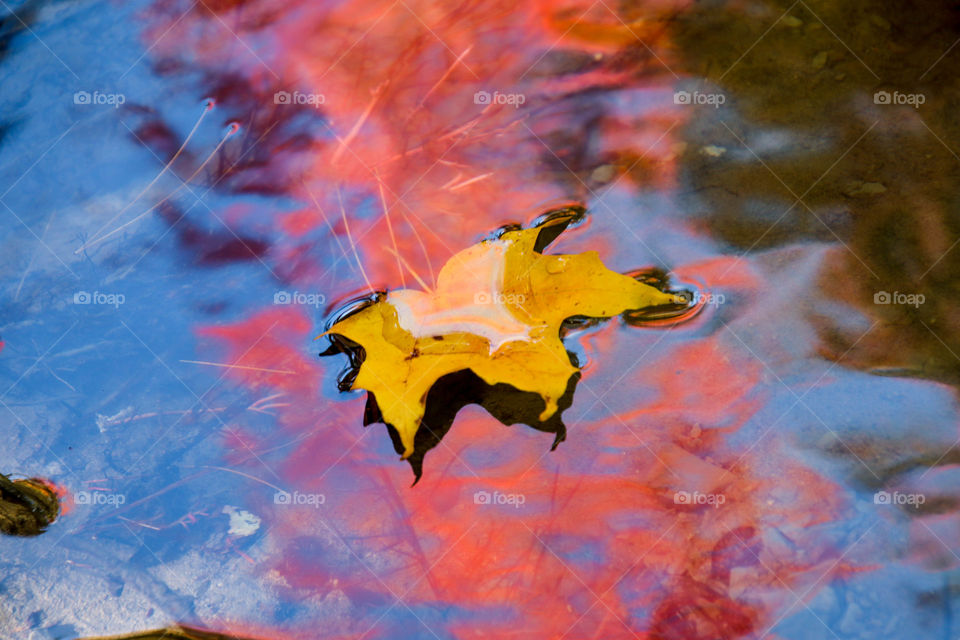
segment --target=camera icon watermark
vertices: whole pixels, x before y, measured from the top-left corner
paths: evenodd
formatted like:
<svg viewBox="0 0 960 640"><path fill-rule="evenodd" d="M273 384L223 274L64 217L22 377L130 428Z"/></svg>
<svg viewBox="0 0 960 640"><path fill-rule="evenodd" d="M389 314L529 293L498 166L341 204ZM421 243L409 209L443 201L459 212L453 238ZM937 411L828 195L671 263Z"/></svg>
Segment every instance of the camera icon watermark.
<svg viewBox="0 0 960 640"><path fill-rule="evenodd" d="M302 305L313 306L318 309L325 302L325 297L323 294L311 293L304 293L297 291L290 292L286 291L278 291L274 293L273 302L276 305Z"/></svg>
<svg viewBox="0 0 960 640"><path fill-rule="evenodd" d="M126 96L121 93L104 93L97 91L90 92L81 90L73 93L73 103L76 105L109 105L118 108L126 102Z"/></svg>
<svg viewBox="0 0 960 640"><path fill-rule="evenodd" d="M91 293L86 291L78 291L73 294L73 304L78 305L110 305L116 308L125 303L125 298L124 294L116 293L106 293L95 291Z"/></svg>
<svg viewBox="0 0 960 640"><path fill-rule="evenodd" d="M673 94L673 102L677 105L706 105L718 108L726 102L726 96L721 93L702 93L698 91L690 92L681 90L677 91Z"/></svg>
<svg viewBox="0 0 960 640"><path fill-rule="evenodd" d="M879 491L874 494L873 499L874 504L879 505L911 506L916 509L926 502L926 498L925 494L919 493L903 493L896 491L891 493L886 491Z"/></svg>
<svg viewBox="0 0 960 640"><path fill-rule="evenodd" d="M304 105L318 108L326 102L325 95L318 93L306 93L298 91L291 92L285 91L277 91L274 95L274 104L279 105Z"/></svg>
<svg viewBox="0 0 960 640"><path fill-rule="evenodd" d="M326 502L325 494L317 493L302 493L298 491L291 492L285 491L279 491L274 494L273 501L275 505L296 506L306 505L314 508L318 508Z"/></svg>
<svg viewBox="0 0 960 640"><path fill-rule="evenodd" d="M879 291L874 294L874 304L881 305L889 305L893 304L914 306L916 308L925 303L925 296L922 294L907 294L896 291L892 293L885 291Z"/></svg>
<svg viewBox="0 0 960 640"><path fill-rule="evenodd" d="M519 509L526 502L526 498L524 494L508 494L497 491L491 492L480 490L474 493L473 498L474 504L481 505L509 505Z"/></svg>
<svg viewBox="0 0 960 640"><path fill-rule="evenodd" d="M126 495L119 493L108 493L96 491L78 491L73 498L76 505L107 505L117 507L126 503Z"/></svg>
<svg viewBox="0 0 960 640"><path fill-rule="evenodd" d="M474 103L478 105L510 105L518 108L526 102L526 98L525 94L519 93L503 93L498 91L490 92L481 90L474 93Z"/></svg>
<svg viewBox="0 0 960 640"><path fill-rule="evenodd" d="M698 491L691 492L685 491L677 491L673 497L674 504L685 506L692 506L709 505L718 508L726 502L726 497L724 494L706 493L702 493Z"/></svg>
<svg viewBox="0 0 960 640"><path fill-rule="evenodd" d="M926 98L925 94L919 93L912 94L902 93L898 91L889 92L887 91L879 91L874 94L874 103L878 105L906 105L914 107L915 109L926 102Z"/></svg>

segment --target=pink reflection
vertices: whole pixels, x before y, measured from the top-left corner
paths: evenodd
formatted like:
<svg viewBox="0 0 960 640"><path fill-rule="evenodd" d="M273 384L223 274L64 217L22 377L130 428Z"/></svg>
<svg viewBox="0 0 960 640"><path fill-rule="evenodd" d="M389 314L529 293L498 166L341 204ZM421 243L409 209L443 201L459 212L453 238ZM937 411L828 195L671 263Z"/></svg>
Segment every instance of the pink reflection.
<svg viewBox="0 0 960 640"><path fill-rule="evenodd" d="M410 470L393 456L382 425L361 428L362 397L322 395L332 375L309 348L319 329L298 307L269 307L233 325L200 328L209 359L238 365L226 375L257 399L284 394L275 412L278 437L227 441L232 464L252 465L248 451L300 437L279 472L289 487L325 495L323 509L268 509L274 558L261 570L298 600L343 594L345 605L322 637L398 637L405 619L383 614L397 597L416 609L455 610L443 624L457 638L735 638L764 633L796 600L850 567L815 526L832 521L843 507L834 484L792 460L774 439L752 446L728 442L763 407L762 366L712 333L677 330L685 338L634 367L630 357L651 346L653 332L608 323L582 337L590 362L572 408L569 440L548 454L550 437L519 426L506 428L476 409L464 409L444 442L427 456L424 480L412 490ZM233 85L220 86L219 107L249 110L248 143L264 150L228 158L239 166L221 172L227 186L237 190L269 190L296 198L303 206L265 220L281 235L264 258L290 283L345 295L369 285L396 287L418 276L428 281L449 256L505 222L528 220L548 206L580 197L590 204L601 166L624 186L668 190L673 187L675 134L663 132L679 119L668 94L674 79L651 52L670 62L663 20L682 3L660 3L614 16L604 3L386 2L216 2L190 10L180 2L157 2L147 38L159 37L157 58L236 74ZM733 258L672 266L678 278L751 296L764 286L759 277ZM304 110L273 102L276 91L324 96L315 136L298 136L290 120ZM629 238L575 239L605 255L629 246ZM354 242L365 273L333 271L331 255L353 261ZM264 213L236 208L229 215L239 225L264 225ZM524 97L522 108L496 102L493 94ZM477 491L514 501L477 503ZM318 233L329 241L323 253L314 249ZM609 383L610 400L595 401Z"/></svg>

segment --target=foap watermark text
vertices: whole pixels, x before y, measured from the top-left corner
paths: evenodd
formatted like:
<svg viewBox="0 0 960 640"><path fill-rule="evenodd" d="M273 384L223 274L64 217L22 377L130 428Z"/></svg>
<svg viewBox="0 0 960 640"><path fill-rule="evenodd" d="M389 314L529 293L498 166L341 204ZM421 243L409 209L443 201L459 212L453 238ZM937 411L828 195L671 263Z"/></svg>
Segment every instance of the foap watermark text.
<svg viewBox="0 0 960 640"><path fill-rule="evenodd" d="M889 305L893 304L900 305L908 305L918 307L926 302L924 294L908 294L895 291L892 293L884 291L875 292L874 299L874 303L880 305Z"/></svg>
<svg viewBox="0 0 960 640"><path fill-rule="evenodd" d="M511 105L518 108L526 102L526 96L521 93L505 93L497 91L489 92L480 90L474 94L474 103L478 105Z"/></svg>
<svg viewBox="0 0 960 640"><path fill-rule="evenodd" d="M302 305L313 306L319 308L325 301L325 295L316 293L307 293L296 291L291 292L285 291L276 291L273 298L273 303L279 305Z"/></svg>
<svg viewBox="0 0 960 640"><path fill-rule="evenodd" d="M726 102L726 96L721 93L704 93L697 91L690 92L688 91L676 91L673 96L674 104L681 105L709 105L718 108Z"/></svg>
<svg viewBox="0 0 960 640"><path fill-rule="evenodd" d="M696 291L691 294L689 293L682 294L682 297L687 300L692 304L696 306L703 305L720 306L726 302L725 294L708 292Z"/></svg>
<svg viewBox="0 0 960 640"><path fill-rule="evenodd" d="M474 295L474 304L481 305L489 304L510 305L523 305L525 302L525 296L522 294L508 294L500 292L493 293L479 292Z"/></svg>
<svg viewBox="0 0 960 640"><path fill-rule="evenodd" d="M317 108L326 103L325 95L318 93L308 93L297 91L292 92L284 91L277 91L274 95L274 104L279 105L298 105L311 106Z"/></svg>
<svg viewBox="0 0 960 640"><path fill-rule="evenodd" d="M126 503L126 496L121 493L111 493L96 491L78 491L75 495L74 501L76 505L107 505L117 507Z"/></svg>
<svg viewBox="0 0 960 640"><path fill-rule="evenodd" d="M126 102L126 98L124 94L120 93L106 93L98 91L89 92L87 91L77 91L73 96L73 102L77 105L109 105L118 108Z"/></svg>
<svg viewBox="0 0 960 640"><path fill-rule="evenodd" d="M873 498L874 504L881 505L910 506L916 509L926 502L926 498L924 494L920 493L902 493L898 491L891 492L883 491L879 491L874 494Z"/></svg>
<svg viewBox="0 0 960 640"><path fill-rule="evenodd" d="M279 491L274 494L274 504L289 506L297 506L306 505L318 508L325 503L325 494L317 493L304 493L297 491L290 492L286 491Z"/></svg>
<svg viewBox="0 0 960 640"><path fill-rule="evenodd" d="M509 494L498 491L490 492L481 490L474 493L473 499L475 504L482 505L509 505L518 508L526 502L525 494Z"/></svg>
<svg viewBox="0 0 960 640"><path fill-rule="evenodd" d="M73 299L73 304L78 305L110 305L116 308L125 303L125 298L124 294L118 293L107 293L96 291L92 292L82 291L74 292Z"/></svg>
<svg viewBox="0 0 960 640"><path fill-rule="evenodd" d="M926 96L921 93L909 94L896 91L891 92L885 91L879 91L874 94L874 103L878 105L906 105L918 108L926 102Z"/></svg>
<svg viewBox="0 0 960 640"><path fill-rule="evenodd" d="M712 493L704 493L697 491L692 492L684 491L679 491L674 494L673 500L675 504L680 505L689 506L710 505L716 508L726 503L726 498L724 494Z"/></svg>

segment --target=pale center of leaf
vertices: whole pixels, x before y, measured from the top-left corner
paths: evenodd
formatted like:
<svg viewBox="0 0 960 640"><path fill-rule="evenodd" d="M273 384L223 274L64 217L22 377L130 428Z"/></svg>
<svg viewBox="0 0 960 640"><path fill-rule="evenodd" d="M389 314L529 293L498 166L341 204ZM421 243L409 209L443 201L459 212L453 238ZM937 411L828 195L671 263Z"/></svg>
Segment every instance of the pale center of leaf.
<svg viewBox="0 0 960 640"><path fill-rule="evenodd" d="M501 240L482 242L459 253L444 266L438 277L436 290L432 292L404 289L388 293L388 301L397 311L399 325L416 338L423 338L458 333L469 333L489 340L491 354L510 341L531 341L531 327L513 315L507 306L522 306L524 300L512 300L504 290L504 256L509 244Z"/></svg>

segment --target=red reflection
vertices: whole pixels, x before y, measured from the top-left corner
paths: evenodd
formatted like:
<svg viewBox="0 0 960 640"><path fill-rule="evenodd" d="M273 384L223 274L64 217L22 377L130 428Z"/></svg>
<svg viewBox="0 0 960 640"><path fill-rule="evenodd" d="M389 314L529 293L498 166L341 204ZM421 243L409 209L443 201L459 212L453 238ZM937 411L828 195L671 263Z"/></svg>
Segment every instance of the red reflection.
<svg viewBox="0 0 960 640"><path fill-rule="evenodd" d="M735 638L764 633L794 602L845 569L838 552L817 529L841 510L836 486L790 459L774 439L729 444L763 405L762 366L714 332L689 333L668 352L655 352L639 366L622 354L642 354L656 339L653 332L607 324L584 338L591 362L569 415L569 440L549 454L550 438L521 426L505 427L474 408L464 409L445 441L427 456L425 477L414 490L408 467L395 459L381 424L362 429L363 399L332 394L332 371L317 359L310 338L320 331L298 307L273 307L232 325L202 328L203 352L236 366L225 374L260 402L273 402L280 435L260 443L247 433L229 442L232 464L254 466L249 451L298 439L278 472L291 489L325 495L323 508L270 509L269 495L250 494L270 515L276 558L262 569L300 600L345 595L339 619L310 637L399 637L419 617L459 638ZM667 14L683 3L661 2L614 14L603 2L391 2L368 2L210 3L192 10L178 2L158 2L149 36L161 37L156 50L168 69L178 62L234 75L215 87L218 108L249 110L244 125L251 156L232 151L218 175L228 187L247 192L255 185L296 198L302 206L268 218L280 237L263 257L287 283L331 292L330 299L361 288L427 282L449 256L505 222L529 219L552 203L579 197L590 204L593 190L623 175L623 185L669 190L676 170L670 126L679 120L669 97ZM745 266L730 258L675 269L682 278L752 296L762 284ZM273 102L277 91L324 96L320 108ZM297 133L297 118L310 113L324 116L311 135ZM257 212L240 211L232 222L247 229L257 226ZM506 497L504 503L478 504L477 492ZM364 273L340 268L356 263L350 247L355 244ZM521 109L492 95L524 96ZM604 255L616 248L587 242ZM598 395L616 381L608 399Z"/></svg>
<svg viewBox="0 0 960 640"><path fill-rule="evenodd" d="M307 257L311 249L296 242L310 230L332 226L339 236L346 235L340 209L350 214L350 225L369 279L375 287L412 279L389 249L395 244L407 265L427 282L447 257L505 221L527 220L554 202L588 198L599 174L609 182L623 176L659 188L671 183L674 136L663 134L680 120L671 104L653 108L669 97L668 48L662 47L672 3L658 3L617 15L601 2L465 2L453 7L436 2L285 3L282 12L268 3L238 2L214 5L165 1L156 3L147 36L163 70L178 71L186 64L209 68L219 117L239 119L246 134L239 150L228 145L213 177L230 189L295 195L305 206L302 210L277 215L278 226L291 236L272 256L276 270L295 281L344 291L342 285L323 280L328 268Z"/></svg>
<svg viewBox="0 0 960 640"><path fill-rule="evenodd" d="M413 607L456 607L484 615L450 626L456 637L589 637L734 638L761 632L802 593L813 590L844 569L837 551L815 528L833 520L842 507L836 487L780 452L774 438L743 450L726 442L763 404L755 395L762 366L739 356L715 337L693 341L640 369L623 388L648 387L656 399L632 410L587 421L571 422L569 440L551 454L540 435L500 425L478 410L465 410L442 445L428 455L425 479L413 490L408 468L389 454L383 430L360 428L360 400L318 399L319 367L302 356L312 327L296 314L269 312L231 327L209 331L227 346L226 359L251 368L229 373L260 394L286 393L293 406L280 412L279 423L293 432L309 433L288 459L280 475L302 491L320 491L328 497L322 511L276 510L271 532L286 550L272 567L297 594L342 592L351 600L360 627L371 622L365 607L389 606L396 595ZM638 330L623 332L612 323L595 334L616 352L636 344ZM477 505L473 496L479 492L523 495L523 505ZM676 503L677 492L725 497L723 504ZM591 377L619 371L622 366L598 353ZM571 420L590 403L589 392L579 391L581 401L569 409ZM294 370L297 375L258 372L256 368ZM389 619L380 622L389 636Z"/></svg>

